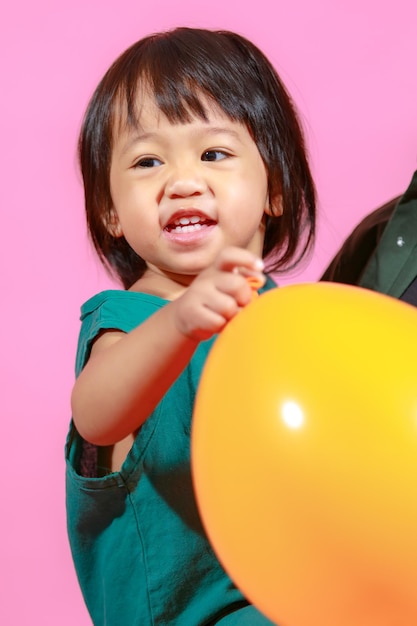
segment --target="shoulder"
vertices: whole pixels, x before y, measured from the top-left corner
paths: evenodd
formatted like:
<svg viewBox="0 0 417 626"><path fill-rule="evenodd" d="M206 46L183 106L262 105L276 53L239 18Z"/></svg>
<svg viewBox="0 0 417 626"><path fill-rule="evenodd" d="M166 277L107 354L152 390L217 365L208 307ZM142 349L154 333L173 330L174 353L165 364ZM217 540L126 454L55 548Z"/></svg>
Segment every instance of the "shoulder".
<svg viewBox="0 0 417 626"><path fill-rule="evenodd" d="M401 197L396 197L368 214L354 229L347 238L322 275L321 280L339 282L350 284L357 284L364 269L377 247L387 224L390 220Z"/></svg>
<svg viewBox="0 0 417 626"><path fill-rule="evenodd" d="M110 329L120 331L125 333L129 332L141 324L156 311L166 305L167 301L159 297L144 293L119 290L105 290L88 299L81 307L81 326L78 341L76 361L76 374L78 375L88 359L94 340L105 331Z"/></svg>
<svg viewBox="0 0 417 626"><path fill-rule="evenodd" d="M129 332L134 328L140 324L157 310L165 305L167 301L159 297L145 293L117 290L107 290L97 294L85 302L81 307L81 316L82 328L91 327L97 327L96 330L102 330L108 328L113 328L125 332Z"/></svg>
<svg viewBox="0 0 417 626"><path fill-rule="evenodd" d="M107 313L114 312L121 315L126 314L130 311L134 312L143 311L154 311L165 305L167 301L157 296L152 295L140 292L117 290L105 290L95 295L86 301L81 307L81 321L82 321L99 311L103 313Z"/></svg>

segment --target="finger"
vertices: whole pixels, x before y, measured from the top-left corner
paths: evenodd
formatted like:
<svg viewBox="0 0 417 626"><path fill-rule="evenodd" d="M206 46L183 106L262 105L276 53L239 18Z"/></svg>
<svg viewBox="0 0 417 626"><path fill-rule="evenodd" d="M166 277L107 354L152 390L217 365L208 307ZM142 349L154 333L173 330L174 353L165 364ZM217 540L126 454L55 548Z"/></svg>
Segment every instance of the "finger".
<svg viewBox="0 0 417 626"><path fill-rule="evenodd" d="M255 272L251 271L246 268L236 268L236 271L245 278L246 281L252 289L256 291L264 285L266 281L266 277L263 273L259 272Z"/></svg>
<svg viewBox="0 0 417 626"><path fill-rule="evenodd" d="M234 317L242 304L246 304L245 297L240 295L239 293L242 289L241 277L235 277L229 274L223 277L223 280L220 280L216 288L204 302L204 306L214 314L220 315L224 321L227 321ZM247 285L243 283L243 287L247 289Z"/></svg>
<svg viewBox="0 0 417 626"><path fill-rule="evenodd" d="M261 258L249 251L241 248L231 247L223 250L218 257L216 265L219 270L232 272L236 269L241 272L245 270L250 273L261 274L264 268L264 264Z"/></svg>
<svg viewBox="0 0 417 626"><path fill-rule="evenodd" d="M247 305L253 298L253 289L255 290L264 284L264 275L255 276L252 274L249 276L243 276L236 268L236 271L228 272L221 272L218 276L216 282L216 288L218 293L229 298L238 305L239 308ZM233 316L236 312L238 311L233 311ZM249 279L252 283L248 282Z"/></svg>

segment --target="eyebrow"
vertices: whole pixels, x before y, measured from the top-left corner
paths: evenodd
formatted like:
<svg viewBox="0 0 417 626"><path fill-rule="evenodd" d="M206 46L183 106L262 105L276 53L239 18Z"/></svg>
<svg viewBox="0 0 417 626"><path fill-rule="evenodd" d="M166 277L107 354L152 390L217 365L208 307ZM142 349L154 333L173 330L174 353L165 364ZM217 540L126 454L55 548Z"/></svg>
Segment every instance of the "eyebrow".
<svg viewBox="0 0 417 626"><path fill-rule="evenodd" d="M203 125L200 129L195 129L195 135L217 135L222 134L227 135L235 139L241 141L238 132L230 128L219 126L212 127ZM153 140L160 137L159 133L151 131L149 132L137 132L129 139L121 151L121 156L125 155L135 144L146 141Z"/></svg>
<svg viewBox="0 0 417 626"><path fill-rule="evenodd" d="M122 157L136 144L140 142L155 138L157 133L149 132L147 133L136 133L131 137L129 139L124 146L120 153Z"/></svg>

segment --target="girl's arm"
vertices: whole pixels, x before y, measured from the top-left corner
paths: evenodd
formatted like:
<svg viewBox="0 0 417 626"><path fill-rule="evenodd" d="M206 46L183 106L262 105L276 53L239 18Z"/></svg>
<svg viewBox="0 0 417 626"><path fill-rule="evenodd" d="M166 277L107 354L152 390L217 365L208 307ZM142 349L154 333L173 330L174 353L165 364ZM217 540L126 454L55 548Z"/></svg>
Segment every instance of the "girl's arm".
<svg viewBox="0 0 417 626"><path fill-rule="evenodd" d="M134 432L141 426L188 363L200 341L208 338L220 331L239 309L250 302L252 295L250 286L242 275L233 271L237 267L258 275L262 266L260 260L248 251L230 247L222 253L213 267L206 270L199 275L179 298L169 303L128 334L116 331L109 331L100 336L94 344L89 361L77 379L71 397L73 419L78 431L84 439L100 446L112 445Z"/></svg>

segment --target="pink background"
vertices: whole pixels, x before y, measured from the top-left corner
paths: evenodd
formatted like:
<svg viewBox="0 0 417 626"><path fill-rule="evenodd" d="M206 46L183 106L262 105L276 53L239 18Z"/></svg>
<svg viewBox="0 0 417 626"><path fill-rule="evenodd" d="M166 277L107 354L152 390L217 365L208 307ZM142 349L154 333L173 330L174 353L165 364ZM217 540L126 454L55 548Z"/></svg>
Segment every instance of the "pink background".
<svg viewBox="0 0 417 626"><path fill-rule="evenodd" d="M319 232L314 260L286 282L315 280L343 239L365 213L404 191L417 164L416 0L384 2L377 0L290 0L257 0L253 4L235 0L154 0L148 3L129 0L42 0L3 4L0 17L1 109L1 283L2 287L1 360L1 484L0 623L5 625L84 626L90 624L75 577L66 537L64 502L64 442L70 415L69 404L80 304L92 294L112 284L93 257L85 233L81 184L75 161L76 137L86 103L103 72L119 53L144 34L178 25L231 29L249 37L265 51L281 73L303 115L319 197Z"/></svg>

